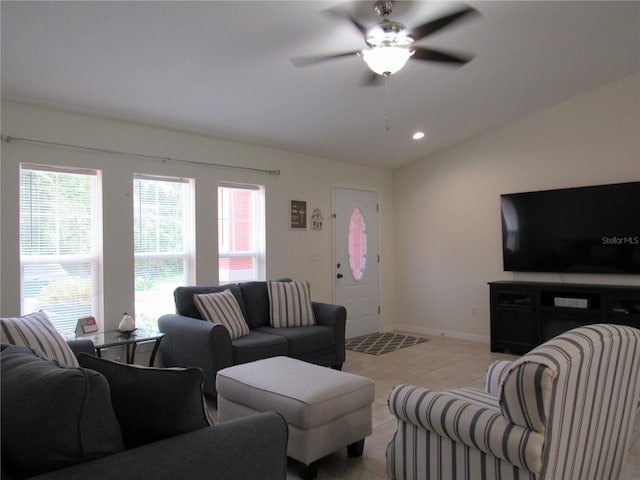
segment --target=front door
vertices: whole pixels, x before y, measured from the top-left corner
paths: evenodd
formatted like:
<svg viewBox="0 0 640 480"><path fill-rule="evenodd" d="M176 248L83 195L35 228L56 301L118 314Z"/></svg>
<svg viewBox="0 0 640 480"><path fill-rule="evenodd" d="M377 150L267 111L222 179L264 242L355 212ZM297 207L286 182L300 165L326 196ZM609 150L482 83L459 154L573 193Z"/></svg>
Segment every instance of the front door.
<svg viewBox="0 0 640 480"><path fill-rule="evenodd" d="M344 305L347 311L346 338L349 338L379 331L379 264L378 241L378 197L377 192L350 188L334 187L335 253L335 300L337 304Z"/></svg>

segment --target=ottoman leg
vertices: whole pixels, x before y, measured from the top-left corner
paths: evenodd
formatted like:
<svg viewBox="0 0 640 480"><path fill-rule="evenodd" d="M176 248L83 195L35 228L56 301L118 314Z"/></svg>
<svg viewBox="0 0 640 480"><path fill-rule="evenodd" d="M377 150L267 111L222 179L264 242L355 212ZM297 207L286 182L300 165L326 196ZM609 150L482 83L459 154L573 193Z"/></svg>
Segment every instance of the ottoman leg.
<svg viewBox="0 0 640 480"><path fill-rule="evenodd" d="M300 473L300 477L304 480L312 480L317 477L318 467L318 463L319 462L315 461L308 465L303 464Z"/></svg>
<svg viewBox="0 0 640 480"><path fill-rule="evenodd" d="M349 456L354 457L358 457L362 456L364 448L365 439L364 438L347 446L347 451Z"/></svg>

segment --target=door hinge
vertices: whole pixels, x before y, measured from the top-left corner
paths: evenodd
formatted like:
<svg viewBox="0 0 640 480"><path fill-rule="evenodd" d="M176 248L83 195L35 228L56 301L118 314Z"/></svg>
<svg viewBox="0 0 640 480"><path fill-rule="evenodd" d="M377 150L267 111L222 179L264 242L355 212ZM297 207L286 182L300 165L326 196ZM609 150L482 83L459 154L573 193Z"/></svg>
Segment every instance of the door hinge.
<svg viewBox="0 0 640 480"><path fill-rule="evenodd" d="M378 314L382 313L381 312L381 308L382 307L378 306Z"/></svg>
<svg viewBox="0 0 640 480"><path fill-rule="evenodd" d="M380 255L377 255L377 262L380 263Z"/></svg>

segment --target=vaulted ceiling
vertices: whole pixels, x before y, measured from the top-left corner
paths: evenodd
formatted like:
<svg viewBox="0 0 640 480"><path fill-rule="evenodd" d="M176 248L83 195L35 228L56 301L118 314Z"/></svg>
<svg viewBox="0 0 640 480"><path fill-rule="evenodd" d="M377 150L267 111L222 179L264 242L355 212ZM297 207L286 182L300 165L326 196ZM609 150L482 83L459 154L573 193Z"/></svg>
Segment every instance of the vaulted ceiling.
<svg viewBox="0 0 640 480"><path fill-rule="evenodd" d="M367 69L360 57L353 56L298 69L289 61L292 57L364 49L363 36L353 25L326 14L327 9L338 7L350 12L365 26L378 21L372 2L290 1L72 1L1 1L2 99L168 128L299 152L328 159L393 169L621 77L640 70L640 1L468 1L481 15L420 41L420 45L475 55L472 61L460 68L412 60L384 86L368 87L360 85ZM438 1L397 1L391 17L411 27L459 7L461 3ZM410 139L416 129L427 134L421 142Z"/></svg>

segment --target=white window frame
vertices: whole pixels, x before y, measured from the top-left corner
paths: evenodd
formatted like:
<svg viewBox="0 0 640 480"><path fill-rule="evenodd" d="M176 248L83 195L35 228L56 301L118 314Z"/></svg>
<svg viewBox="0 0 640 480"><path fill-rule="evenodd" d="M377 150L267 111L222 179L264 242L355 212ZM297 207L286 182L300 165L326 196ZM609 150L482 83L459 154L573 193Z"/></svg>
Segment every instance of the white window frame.
<svg viewBox="0 0 640 480"><path fill-rule="evenodd" d="M265 191L264 186L258 185L223 182L218 182L218 189L218 260L225 258L254 257L253 268L251 278L236 279L226 280L219 277L219 284L232 283L239 281L266 280L266 252L265 207ZM252 209L254 216L252 223L252 232L254 249L246 251L232 252L227 247L229 240L221 225L222 219L219 212L227 207L220 204L220 189L235 189L250 190L256 192L253 199ZM220 277L220 266L219 271Z"/></svg>
<svg viewBox="0 0 640 480"><path fill-rule="evenodd" d="M103 328L103 273L102 222L102 177L101 170L24 163L20 165L20 174L24 170L28 170L66 174L86 175L93 178L93 183L91 199L91 234L93 241L91 254L32 255L25 255L22 251L22 243L20 240L20 302L22 314L27 314L25 302L25 267L59 265L70 265L88 263L91 268L91 315L95 318L100 328ZM55 318L51 318L52 324L62 333L73 333L78 319L66 319L62 322L58 322Z"/></svg>
<svg viewBox="0 0 640 480"><path fill-rule="evenodd" d="M183 250L172 252L138 252L135 245L137 241L134 228L134 282L136 277L135 268L138 259L182 259L183 269L183 279L178 283L181 285L192 285L195 281L195 267L196 263L195 252L195 232L194 209L195 200L194 195L194 179L144 174L134 174L133 179L133 188L136 189L136 181L170 182L187 186L187 193L184 198L183 211L183 222L182 226L183 238ZM172 311L174 307L173 295L167 296L167 308L164 313ZM136 195L134 191L133 222L137 220L136 210L138 207L135 203ZM137 308L139 301L137 289L134 292L134 300ZM155 329L158 326L152 325ZM136 311L136 314L142 313Z"/></svg>

